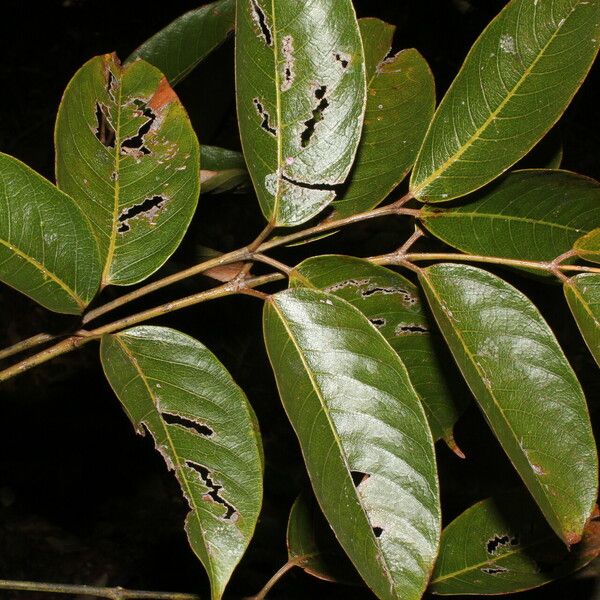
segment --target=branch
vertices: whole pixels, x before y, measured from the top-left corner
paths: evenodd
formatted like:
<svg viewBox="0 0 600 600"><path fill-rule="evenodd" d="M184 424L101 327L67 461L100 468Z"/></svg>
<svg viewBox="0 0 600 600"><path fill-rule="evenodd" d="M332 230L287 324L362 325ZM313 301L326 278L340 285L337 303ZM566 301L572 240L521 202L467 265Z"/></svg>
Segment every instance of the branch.
<svg viewBox="0 0 600 600"><path fill-rule="evenodd" d="M76 595L85 595L106 598L110 600L127 600L131 599L160 600L200 600L199 596L194 594L167 592L158 592L127 590L120 587L112 588L95 587L84 585L57 584L22 581L0 580L0 589L5 589L17 591L22 591L43 592Z"/></svg>

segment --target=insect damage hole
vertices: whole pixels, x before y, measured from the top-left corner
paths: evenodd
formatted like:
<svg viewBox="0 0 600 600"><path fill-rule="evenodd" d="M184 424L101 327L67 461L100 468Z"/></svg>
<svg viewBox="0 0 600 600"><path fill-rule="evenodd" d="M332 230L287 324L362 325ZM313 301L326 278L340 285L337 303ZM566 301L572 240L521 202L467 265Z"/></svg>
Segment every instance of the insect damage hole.
<svg viewBox="0 0 600 600"><path fill-rule="evenodd" d="M304 122L305 128L301 135L301 145L303 148L308 146L315 132L316 126L324 117L324 113L329 106L329 102L326 97L327 87L324 85L315 90L315 96L319 103L316 108L312 112L312 117L308 120Z"/></svg>
<svg viewBox="0 0 600 600"><path fill-rule="evenodd" d="M125 139L121 144L121 153L131 155L137 158L152 153L145 145L144 137L150 130L156 119L156 115L142 100L134 100L134 104L137 108L138 112L147 119L139 128L135 135Z"/></svg>
<svg viewBox="0 0 600 600"><path fill-rule="evenodd" d="M96 102L96 111L95 111L97 123L97 127L94 133L99 141L105 146L111 148L115 148L116 133L114 128L110 122L109 115L109 109L103 104Z"/></svg>
<svg viewBox="0 0 600 600"><path fill-rule="evenodd" d="M373 532L376 538L380 538L383 532L383 528L377 526L372 528L373 530Z"/></svg>
<svg viewBox="0 0 600 600"><path fill-rule="evenodd" d="M502 573L505 573L509 571L508 569L500 566L496 566L498 567L485 567L481 569L481 571L487 574L494 575Z"/></svg>
<svg viewBox="0 0 600 600"><path fill-rule="evenodd" d="M107 81L106 90L111 99L115 102L115 94L114 94L116 87L117 83L115 77L109 68L107 71Z"/></svg>
<svg viewBox="0 0 600 600"><path fill-rule="evenodd" d="M122 211L118 218L119 226L117 230L120 233L125 233L130 230L129 220L140 216L145 217L150 223L157 216L167 199L164 196L157 195L146 199L142 202Z"/></svg>
<svg viewBox="0 0 600 600"><path fill-rule="evenodd" d="M336 52L335 54L334 52L334 57L337 62L339 62L340 66L345 70L349 65L350 60L348 56L340 52Z"/></svg>
<svg viewBox="0 0 600 600"><path fill-rule="evenodd" d="M258 98L254 98L253 102L257 111L259 115L262 119L261 126L266 132L276 137L277 132L276 128L270 124L270 116Z"/></svg>
<svg viewBox="0 0 600 600"><path fill-rule="evenodd" d="M206 437L211 437L214 435L214 431L206 425L195 420L184 417L178 414L163 412L161 414L165 422L169 425L179 426L192 431L201 436Z"/></svg>
<svg viewBox="0 0 600 600"><path fill-rule="evenodd" d="M384 327L386 324L386 319L384 318L372 318L368 320L375 326L375 327L380 328Z"/></svg>
<svg viewBox="0 0 600 600"><path fill-rule="evenodd" d="M519 538L516 536L511 536L507 534L502 535L496 535L488 541L486 545L486 549L488 554L494 554L500 549L505 546L515 546L519 545Z"/></svg>
<svg viewBox="0 0 600 600"><path fill-rule="evenodd" d="M282 43L282 53L284 57L283 80L281 86L281 91L286 91L290 89L293 83L295 77L294 70L294 66L295 60L294 56L293 37L288 35L283 38Z"/></svg>
<svg viewBox="0 0 600 600"><path fill-rule="evenodd" d="M356 471L352 471L350 472L353 482L354 486L357 487L362 483L368 480L370 476L370 475L364 472Z"/></svg>
<svg viewBox="0 0 600 600"><path fill-rule="evenodd" d="M272 46L272 34L267 22L265 11L259 5L257 0L250 0L251 14L253 20L265 42L268 46Z"/></svg>
<svg viewBox="0 0 600 600"><path fill-rule="evenodd" d="M394 334L398 336L413 334L425 334L429 332L428 327L418 324L411 324L401 323L397 325Z"/></svg>
<svg viewBox="0 0 600 600"><path fill-rule="evenodd" d="M237 521L238 515L236 508L223 498L220 493L223 488L223 486L216 483L212 479L210 471L204 466L189 460L184 463L197 473L204 484L210 491L204 495L204 499L209 499L221 505L225 508L225 512L224 519L233 522Z"/></svg>

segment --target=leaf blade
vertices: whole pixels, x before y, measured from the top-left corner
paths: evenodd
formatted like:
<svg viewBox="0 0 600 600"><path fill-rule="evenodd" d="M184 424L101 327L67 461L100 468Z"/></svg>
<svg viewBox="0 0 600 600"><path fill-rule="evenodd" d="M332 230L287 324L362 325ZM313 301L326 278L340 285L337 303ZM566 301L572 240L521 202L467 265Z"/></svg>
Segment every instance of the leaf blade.
<svg viewBox="0 0 600 600"><path fill-rule="evenodd" d="M73 200L31 169L13 157L0 153L0 205L2 217L0 221L0 280L25 294L49 310L70 314L80 314L94 296L99 287L101 268L97 245L89 224Z"/></svg>
<svg viewBox="0 0 600 600"><path fill-rule="evenodd" d="M126 65L138 59L142 59L158 68L165 76L173 87L190 74L198 64L225 41L233 31L235 26L235 0L217 0L181 15L143 43L125 60Z"/></svg>
<svg viewBox="0 0 600 600"><path fill-rule="evenodd" d="M481 187L499 175L526 154L558 119L583 81L597 53L600 44L598 2L553 0L538 3L530 0L512 0L482 33L470 51L459 73L439 106L418 157L411 179L410 191L419 199L438 202L460 197Z"/></svg>
<svg viewBox="0 0 600 600"><path fill-rule="evenodd" d="M121 68L116 55L106 55L92 58L75 75L66 88L57 116L55 132L57 186L73 197L90 220L99 243L104 268L102 285L130 285L141 281L160 268L176 249L188 226L196 207L199 191L199 145L184 108L160 72L141 60Z"/></svg>
<svg viewBox="0 0 600 600"><path fill-rule="evenodd" d="M460 369L494 433L551 526L567 545L577 543L593 507L597 493L597 455L586 403L581 387L552 332L537 310L525 296L496 276L475 267L443 263L421 270L419 278L439 326Z"/></svg>
<svg viewBox="0 0 600 600"><path fill-rule="evenodd" d="M235 567L241 558L252 536L261 506L263 461L259 434L253 412L244 394L214 355L198 341L177 331L162 327L141 326L101 338L101 360L107 378L138 433L149 432L169 468L173 470L190 507L185 526L190 545L207 570L211 583L213 600L219 599Z"/></svg>
<svg viewBox="0 0 600 600"><path fill-rule="evenodd" d="M474 594L484 595L513 593L538 587L579 569L586 565L600 553L600 523L592 521L586 525L582 541L570 553L550 529L529 497L523 492L512 492L478 502L453 520L442 532L440 552L429 588L430 593L445 595Z"/></svg>
<svg viewBox="0 0 600 600"><path fill-rule="evenodd" d="M344 182L350 170L359 141L365 106L366 88L362 46L354 9L350 0L303 2L299 0L245 0L238 2L236 44L236 95L242 147L263 214L275 226L290 226L302 224L317 214L334 199L336 186Z"/></svg>
<svg viewBox="0 0 600 600"><path fill-rule="evenodd" d="M355 162L343 195L332 203L337 219L372 209L383 201L404 178L414 163L435 108L435 82L426 60L414 49L403 50L391 57L386 58L390 52L395 27L375 18L363 18L358 21L365 50L367 78L367 101L363 131Z"/></svg>
<svg viewBox="0 0 600 600"><path fill-rule="evenodd" d="M438 489L432 440L423 410L408 378L405 368L391 348L358 310L337 297L314 290L300 288L287 290L272 296L265 305L263 324L265 341L283 404L298 437L315 494L338 539L359 572L379 598L410 599L421 598L437 548L440 519ZM353 477L362 476L361 481L354 482Z"/></svg>
<svg viewBox="0 0 600 600"><path fill-rule="evenodd" d="M600 227L597 227L577 240L574 245L574 250L579 257L591 262L600 263Z"/></svg>
<svg viewBox="0 0 600 600"><path fill-rule="evenodd" d="M577 275L565 282L564 291L568 304L587 346L600 367L600 274L585 273Z"/></svg>

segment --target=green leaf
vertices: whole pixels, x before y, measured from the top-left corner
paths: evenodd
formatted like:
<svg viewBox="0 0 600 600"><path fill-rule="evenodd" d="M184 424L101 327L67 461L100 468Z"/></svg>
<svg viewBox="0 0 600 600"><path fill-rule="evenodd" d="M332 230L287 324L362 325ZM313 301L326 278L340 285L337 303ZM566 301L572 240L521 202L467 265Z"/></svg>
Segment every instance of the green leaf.
<svg viewBox="0 0 600 600"><path fill-rule="evenodd" d="M592 520L586 525L581 542L570 552L547 525L536 507L523 492L514 492L483 500L470 507L447 526L442 533L440 551L429 589L431 593L446 595L478 594L485 595L518 592L541 586L581 568L593 560L600 552L600 523Z"/></svg>
<svg viewBox="0 0 600 600"><path fill-rule="evenodd" d="M473 46L456 78L440 104L419 154L411 179L411 192L420 199L437 202L459 197L479 188L495 178L525 155L543 136L560 117L584 79L597 53L600 42L600 19L599 0L512 0L484 31Z"/></svg>
<svg viewBox="0 0 600 600"><path fill-rule="evenodd" d="M143 326L102 338L101 359L106 376L138 433L149 433L170 470L174 472L190 508L186 523L186 531L192 548L207 570L211 583L213 600L220 599L233 571L246 549L253 534L261 506L263 458L256 418L243 392L235 383L225 368L207 348L192 338L169 328Z"/></svg>
<svg viewBox="0 0 600 600"><path fill-rule="evenodd" d="M574 250L579 257L591 262L600 263L600 227L597 227L577 240L574 245Z"/></svg>
<svg viewBox="0 0 600 600"><path fill-rule="evenodd" d="M143 280L159 268L176 249L188 226L196 207L199 190L199 146L186 112L166 80L158 70L142 60L121 68L116 55L107 55L92 58L75 75L67 87L58 112L55 135L56 153L56 170L58 186L74 198L90 220L99 242L103 271L102 284L130 285Z"/></svg>
<svg viewBox="0 0 600 600"><path fill-rule="evenodd" d="M320 256L306 259L289 274L291 287L311 286L339 296L360 310L379 331L395 350L406 367L411 381L422 401L434 439L444 438L451 447L456 448L453 439L453 428L471 395L454 369L447 369L451 359L434 324L426 313L417 287L400 274L362 259L344 256Z"/></svg>
<svg viewBox="0 0 600 600"><path fill-rule="evenodd" d="M422 270L419 277L435 317L461 371L477 400L491 428L552 527L567 545L577 543L597 497L598 468L596 450L585 399L579 383L552 332L535 307L523 294L498 277L475 267L452 264L438 264Z"/></svg>
<svg viewBox="0 0 600 600"><path fill-rule="evenodd" d="M360 585L362 581L341 548L311 493L303 492L298 496L291 509L288 522L287 537L288 557L290 561L295 560L301 561L298 565L306 572L318 578L328 581Z"/></svg>
<svg viewBox="0 0 600 600"><path fill-rule="evenodd" d="M234 29L235 23L235 0L218 0L182 15L146 41L127 58L126 65L140 58L158 68L173 86L189 75L203 59L224 42Z"/></svg>
<svg viewBox="0 0 600 600"><path fill-rule="evenodd" d="M586 343L599 366L600 366L600 274L585 273L577 275L566 282L564 286L564 291L568 304Z"/></svg>
<svg viewBox="0 0 600 600"><path fill-rule="evenodd" d="M360 138L366 98L365 68L359 29L351 0L316 0L312 2L301 0L239 0L237 12L236 56L237 107L242 146L262 211L268 221L277 226L300 225L317 214L335 198L335 186L344 182L351 168Z"/></svg>
<svg viewBox="0 0 600 600"><path fill-rule="evenodd" d="M221 193L247 187L249 184L249 176L242 153L214 146L201 145L201 160L202 168L200 172L203 193Z"/></svg>
<svg viewBox="0 0 600 600"><path fill-rule="evenodd" d="M80 314L97 292L100 283L101 267L96 242L88 222L73 200L31 169L13 157L0 153L0 280L28 296L46 308L60 313Z"/></svg>
<svg viewBox="0 0 600 600"><path fill-rule="evenodd" d="M392 348L359 311L340 298L317 290L301 288L287 290L271 296L265 304L264 331L266 345L284 407L298 437L315 495L338 540L365 581L380 599L409 600L420 598L430 574L437 549L440 519L437 478L433 442L424 413L404 366Z"/></svg>
<svg viewBox="0 0 600 600"><path fill-rule="evenodd" d="M578 238L600 223L600 185L592 179L565 171L539 170L525 170L510 173L498 182L470 196L465 204L447 209L425 206L420 213L421 222L434 235L449 245L467 253L531 261L550 261L572 249L573 245Z"/></svg>
<svg viewBox="0 0 600 600"><path fill-rule="evenodd" d="M435 106L435 85L433 76L425 59L414 49L404 50L389 58L395 27L377 19L367 18L358 20L364 46L367 80L367 102L363 132L353 169L343 196L332 204L339 218L371 209L379 204L404 178L412 166L431 120Z"/></svg>

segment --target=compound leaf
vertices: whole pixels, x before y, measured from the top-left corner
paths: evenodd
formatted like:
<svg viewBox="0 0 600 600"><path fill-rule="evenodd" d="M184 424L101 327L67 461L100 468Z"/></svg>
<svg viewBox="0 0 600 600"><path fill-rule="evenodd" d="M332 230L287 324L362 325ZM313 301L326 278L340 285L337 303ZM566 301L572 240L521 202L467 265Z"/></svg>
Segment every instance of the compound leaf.
<svg viewBox="0 0 600 600"><path fill-rule="evenodd" d="M429 591L435 594L450 595L478 595L503 594L523 591L543 585L579 569L586 565L600 553L600 523L592 520L586 525L581 542L569 551L548 526L537 508L524 492L512 492L484 500L473 505L450 523L442 533L440 551L430 585Z"/></svg>
<svg viewBox="0 0 600 600"><path fill-rule="evenodd" d="M130 63L139 58L144 60L158 68L173 87L188 75L200 62L216 48L221 45L234 30L235 22L235 0L219 0L183 14L147 40L128 57L125 63Z"/></svg>
<svg viewBox="0 0 600 600"><path fill-rule="evenodd" d="M411 179L411 192L420 199L435 202L457 198L481 187L499 175L525 155L544 135L559 118L580 86L596 56L600 42L600 19L599 0L512 0L484 31L473 46L456 78L440 104L419 154Z"/></svg>
<svg viewBox="0 0 600 600"><path fill-rule="evenodd" d="M366 18L358 20L364 46L367 80L367 101L364 125L354 167L342 197L332 203L336 216L340 218L371 209L379 204L404 178L412 166L431 120L435 106L435 85L432 74L425 59L415 49L406 49L389 58L395 27L375 18Z"/></svg>
<svg viewBox="0 0 600 600"><path fill-rule="evenodd" d="M337 538L360 574L380 599L409 600L420 598L430 574L438 543L440 516L437 479L433 442L425 415L402 362L381 335L357 309L338 297L315 289L297 288L274 294L264 305L264 332L266 345L284 407L298 437L315 495Z"/></svg>
<svg viewBox="0 0 600 600"><path fill-rule="evenodd" d="M520 292L498 277L475 267L453 264L438 264L422 270L419 277L434 315L459 367L477 400L491 428L551 526L567 545L578 543L597 496L597 455L586 402L580 385L554 335L533 304Z"/></svg>
<svg viewBox="0 0 600 600"><path fill-rule="evenodd" d="M351 0L239 0L237 12L236 58L237 107L242 146L262 211L269 222L278 226L299 225L313 217L334 199L336 186L344 182L352 165L361 134L366 92L364 61L359 29Z"/></svg>
<svg viewBox="0 0 600 600"><path fill-rule="evenodd" d="M211 584L213 600L219 599L235 567L241 558L252 537L261 506L263 458L259 432L254 414L243 392L235 383L225 368L209 350L195 339L169 328L142 326L104 337L101 344L101 359L106 376L138 433L149 433L170 470L174 472L190 508L186 523L186 531L192 548L207 570Z"/></svg>
<svg viewBox="0 0 600 600"><path fill-rule="evenodd" d="M58 112L55 135L56 153L56 170L58 187L73 197L90 220L99 243L103 270L102 284L130 285L143 280L159 268L176 249L188 226L197 204L199 189L199 145L186 112L164 77L156 68L140 60L122 68L114 54L92 58L75 75L67 87Z"/></svg>
<svg viewBox="0 0 600 600"><path fill-rule="evenodd" d="M447 368L451 360L443 341L422 304L419 290L415 285L400 274L362 259L346 256L319 256L305 260L292 271L289 282L292 287L311 286L339 296L360 310L379 331L395 350L406 367L411 381L423 404L434 439L444 438L449 445L454 448L453 427L471 396L455 369Z"/></svg>
<svg viewBox="0 0 600 600"><path fill-rule="evenodd" d="M91 227L75 202L40 175L13 157L0 153L0 262L0 280L28 296L46 308L60 313L80 314L97 292L100 282L101 268L97 245Z"/></svg>
<svg viewBox="0 0 600 600"><path fill-rule="evenodd" d="M566 171L542 170L524 170L511 173L498 182L470 196L464 204L451 208L424 206L420 213L421 222L433 235L461 251L473 254L534 261L550 261L570 250L578 238L600 224L600 185L592 179Z"/></svg>
<svg viewBox="0 0 600 600"><path fill-rule="evenodd" d="M582 273L571 278L564 284L564 291L568 304L585 341L596 361L600 367L600 274Z"/></svg>

